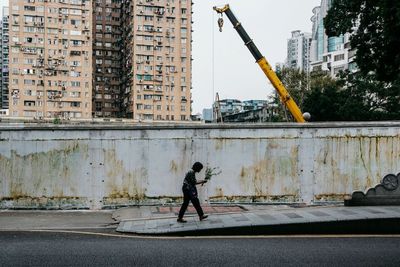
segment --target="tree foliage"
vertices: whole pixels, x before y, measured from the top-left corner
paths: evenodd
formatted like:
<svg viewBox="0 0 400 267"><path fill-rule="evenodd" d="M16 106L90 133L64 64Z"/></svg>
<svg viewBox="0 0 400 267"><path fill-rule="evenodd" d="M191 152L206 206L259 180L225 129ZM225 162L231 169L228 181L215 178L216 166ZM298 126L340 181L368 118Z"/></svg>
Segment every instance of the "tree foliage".
<svg viewBox="0 0 400 267"><path fill-rule="evenodd" d="M309 76L305 72L298 69L284 67L276 73L281 80L290 94L295 100L300 107L301 107L304 101L306 92L309 90Z"/></svg>
<svg viewBox="0 0 400 267"><path fill-rule="evenodd" d="M389 82L400 79L400 1L388 0L334 0L330 9L324 21L326 32L328 36L338 36L347 32L352 34L351 39L351 47L356 50L356 62L360 70L363 75L375 74L378 81Z"/></svg>
<svg viewBox="0 0 400 267"><path fill-rule="evenodd" d="M301 109L305 100L305 96L309 88L309 78L306 72L297 69L284 67L276 72L276 73L280 79L291 96L295 101ZM278 113L277 121L285 121L289 120L290 115L286 109L281 102L278 94L276 93L273 98L273 102L279 106Z"/></svg>
<svg viewBox="0 0 400 267"><path fill-rule="evenodd" d="M400 1L384 0L333 0L332 6L324 20L327 36L336 36L346 33L351 33L350 43L352 49L356 51L355 61L358 66L358 71L354 73L347 72L342 74L339 79L343 98L339 109L344 115L343 120L385 120L400 119Z"/></svg>
<svg viewBox="0 0 400 267"><path fill-rule="evenodd" d="M341 101L339 98L341 97L339 83L324 72L313 72L309 74L298 69L288 68L283 68L277 72L277 74L291 96L298 105L302 112L309 112L312 117L311 121L334 121L342 119L337 114ZM287 121L290 115L284 106L280 104L280 99L276 94L274 103L277 103L280 108L278 114L278 121Z"/></svg>
<svg viewBox="0 0 400 267"><path fill-rule="evenodd" d="M384 120L392 120L400 118L400 108L399 110L400 96L399 92L400 82L390 83L377 81L375 75L371 74L367 75L360 73L343 72L337 79L333 79L326 72L312 72L309 76L305 73L295 69L284 69L277 73L280 78L289 92L303 112L309 112L311 115L311 121L317 122L332 121L361 121ZM280 103L279 97L275 96L275 101L280 107L276 121L287 121L290 115Z"/></svg>
<svg viewBox="0 0 400 267"><path fill-rule="evenodd" d="M339 111L342 101L343 103L342 95L340 92L341 88L338 82L334 79L324 72L320 71L321 72L312 72L310 76L310 90L307 92L305 100L302 108L304 112L309 112L311 115L311 121L339 121L344 119L340 114Z"/></svg>
<svg viewBox="0 0 400 267"><path fill-rule="evenodd" d="M373 120L389 120L400 119L400 111L399 107L400 99L400 88L398 82L392 83L377 81L375 74L367 74L365 75L360 72L355 73L345 72L340 77L339 83L342 88L343 100L340 110L348 114L342 120L364 120L368 121Z"/></svg>

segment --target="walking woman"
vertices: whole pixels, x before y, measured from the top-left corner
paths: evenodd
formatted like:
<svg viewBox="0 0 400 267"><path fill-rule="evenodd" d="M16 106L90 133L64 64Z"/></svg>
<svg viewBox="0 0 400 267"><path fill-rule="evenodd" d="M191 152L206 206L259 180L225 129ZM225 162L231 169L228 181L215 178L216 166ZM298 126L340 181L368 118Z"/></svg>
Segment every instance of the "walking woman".
<svg viewBox="0 0 400 267"><path fill-rule="evenodd" d="M191 201L197 212L200 220L201 221L207 218L208 216L203 214L204 213L200 205L200 200L199 202L198 195L196 185L199 184L203 184L207 182L206 180L197 181L195 175L195 174L200 172L203 168L203 164L197 161L192 167L192 169L186 173L183 183L182 189L184 196L184 200L181 207L177 221L181 223L186 223L187 221L183 219L184 213L185 213L190 201Z"/></svg>

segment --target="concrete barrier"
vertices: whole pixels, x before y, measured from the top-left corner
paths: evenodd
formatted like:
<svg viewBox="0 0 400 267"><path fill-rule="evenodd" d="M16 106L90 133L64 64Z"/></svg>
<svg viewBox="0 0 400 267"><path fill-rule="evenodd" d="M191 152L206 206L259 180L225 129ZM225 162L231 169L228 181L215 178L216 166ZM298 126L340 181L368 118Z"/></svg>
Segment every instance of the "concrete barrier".
<svg viewBox="0 0 400 267"><path fill-rule="evenodd" d="M35 208L98 209L124 205L181 202L181 185L185 173L195 161L201 161L205 166L218 167L223 171L205 186L200 188L200 197L211 202L227 202L306 203L330 201L340 201L355 190L366 189L380 182L384 174L400 172L400 122L382 122L376 123L284 124L240 125L100 125L0 124L0 208ZM199 178L205 173L200 173Z"/></svg>

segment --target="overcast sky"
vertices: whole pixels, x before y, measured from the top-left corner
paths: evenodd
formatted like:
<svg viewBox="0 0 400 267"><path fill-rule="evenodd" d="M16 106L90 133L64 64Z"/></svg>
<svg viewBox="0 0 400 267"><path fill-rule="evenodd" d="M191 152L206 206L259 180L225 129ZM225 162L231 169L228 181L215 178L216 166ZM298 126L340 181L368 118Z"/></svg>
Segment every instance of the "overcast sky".
<svg viewBox="0 0 400 267"><path fill-rule="evenodd" d="M221 99L232 98L241 100L260 99L267 99L273 89L236 32L225 15L223 33L218 32L217 21L218 17L211 7L220 6L229 3L233 11L261 52L273 67L278 62L284 62L286 57L287 41L293 30L311 32L312 25L310 20L313 7L319 5L321 0L194 0L193 10L194 14L193 35L193 88L192 92L193 108L193 113L202 112L203 108L210 108L218 91ZM0 0L0 6L8 5L8 0Z"/></svg>

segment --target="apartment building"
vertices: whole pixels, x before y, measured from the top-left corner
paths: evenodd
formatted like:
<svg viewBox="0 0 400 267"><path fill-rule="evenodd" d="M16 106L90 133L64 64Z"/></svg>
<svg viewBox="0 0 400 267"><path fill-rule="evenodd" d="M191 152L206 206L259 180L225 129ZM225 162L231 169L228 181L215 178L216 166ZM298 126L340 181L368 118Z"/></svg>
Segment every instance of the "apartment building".
<svg viewBox="0 0 400 267"><path fill-rule="evenodd" d="M274 103L270 103L266 100L250 100L242 101L235 99L225 99L214 102L212 109L206 110L205 108L203 111L203 119L207 122L221 122L221 117L223 122L248 123L261 122L265 122L272 121L273 117L277 114L277 107Z"/></svg>
<svg viewBox="0 0 400 267"><path fill-rule="evenodd" d="M121 15L123 14L122 9L122 0L95 0L93 3L93 23L92 28L94 36L93 49L93 68L94 72L93 77L93 117L121 117L121 87L123 42L122 41L122 22Z"/></svg>
<svg viewBox="0 0 400 267"><path fill-rule="evenodd" d="M92 118L92 76L93 71L92 60L92 2L84 0L10 0L9 10L10 14L10 47L9 64L10 76L9 93L10 103L9 107L10 116L17 117L56 118Z"/></svg>
<svg viewBox="0 0 400 267"><path fill-rule="evenodd" d="M0 111L1 109L0 116L8 113L9 99L8 94L9 72L9 18L8 14L9 12L8 7L3 7L2 13L2 17L0 23Z"/></svg>
<svg viewBox="0 0 400 267"><path fill-rule="evenodd" d="M295 68L305 72L310 72L310 54L311 42L312 38L311 37L311 33L303 33L300 31L293 31L290 39L288 39L287 52L287 59L285 65L289 68Z"/></svg>
<svg viewBox="0 0 400 267"><path fill-rule="evenodd" d="M118 117L146 120L190 121L191 110L192 60L191 56L192 42L192 0L26 0L22 1L10 0L10 14L10 115L14 117L79 118L108 117Z"/></svg>
<svg viewBox="0 0 400 267"><path fill-rule="evenodd" d="M123 116L140 120L152 120L185 121L190 120L191 108L192 61L191 57L192 41L192 0L124 0L122 4L122 19L123 31L122 40L123 44L122 83L121 89L122 93L121 106Z"/></svg>
<svg viewBox="0 0 400 267"><path fill-rule="evenodd" d="M327 71L334 78L339 72L348 69L353 71L356 67L354 60L355 53L350 46L350 33L335 37L328 37L325 33L324 21L323 20L331 6L333 0L321 0L321 5L314 8L313 10L314 16L310 19L313 23L311 49L310 57L311 61L311 70L320 70Z"/></svg>

